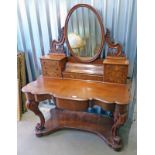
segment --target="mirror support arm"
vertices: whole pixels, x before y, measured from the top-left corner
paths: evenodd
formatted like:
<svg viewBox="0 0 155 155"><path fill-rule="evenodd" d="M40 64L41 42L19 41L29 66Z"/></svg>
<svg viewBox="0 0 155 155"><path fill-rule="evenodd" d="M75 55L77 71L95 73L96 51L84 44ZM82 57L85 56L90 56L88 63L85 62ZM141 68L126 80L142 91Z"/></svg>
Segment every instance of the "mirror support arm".
<svg viewBox="0 0 155 155"><path fill-rule="evenodd" d="M110 30L108 29L106 29L106 33L105 37L106 43L107 43L109 48L113 48L117 50L116 51L113 55L114 56L122 56L122 46L118 43L111 42L113 41L110 39ZM108 53L109 55L109 52Z"/></svg>
<svg viewBox="0 0 155 155"><path fill-rule="evenodd" d="M60 38L59 38L57 42L57 40L53 40L51 44L51 47L49 52L52 53L64 53L63 47L64 41L65 43L64 31L64 27L62 27L61 30L60 34L61 34ZM58 50L57 48L58 45Z"/></svg>

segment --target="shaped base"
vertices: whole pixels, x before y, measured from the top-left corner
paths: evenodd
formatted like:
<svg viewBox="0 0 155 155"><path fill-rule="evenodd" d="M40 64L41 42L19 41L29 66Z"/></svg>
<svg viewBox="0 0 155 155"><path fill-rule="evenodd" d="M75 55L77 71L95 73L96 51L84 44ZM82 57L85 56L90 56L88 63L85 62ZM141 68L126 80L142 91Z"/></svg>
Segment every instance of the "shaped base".
<svg viewBox="0 0 155 155"><path fill-rule="evenodd" d="M81 112L71 111L59 109L55 108L57 109L51 109L50 113L51 115L50 119L47 122L46 121L44 127L46 128L40 129L36 128L36 136L40 137L42 136L49 135L49 134L54 132L65 128L82 130L94 133L98 135L100 137L110 146L115 150L117 151L121 149L122 148L121 141L120 137L116 136L114 141L112 138L112 130L111 130L114 123L113 119L111 118L105 117L98 115L85 112Z"/></svg>

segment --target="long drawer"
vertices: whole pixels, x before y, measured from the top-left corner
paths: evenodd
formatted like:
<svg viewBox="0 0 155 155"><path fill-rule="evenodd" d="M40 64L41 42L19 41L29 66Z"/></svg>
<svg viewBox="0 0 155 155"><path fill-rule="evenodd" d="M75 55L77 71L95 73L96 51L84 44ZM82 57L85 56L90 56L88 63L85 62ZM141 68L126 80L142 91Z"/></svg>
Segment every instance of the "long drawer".
<svg viewBox="0 0 155 155"><path fill-rule="evenodd" d="M99 81L103 81L103 75L99 75L87 74L81 73L67 72L65 71L62 73L64 78L78 79L89 80Z"/></svg>

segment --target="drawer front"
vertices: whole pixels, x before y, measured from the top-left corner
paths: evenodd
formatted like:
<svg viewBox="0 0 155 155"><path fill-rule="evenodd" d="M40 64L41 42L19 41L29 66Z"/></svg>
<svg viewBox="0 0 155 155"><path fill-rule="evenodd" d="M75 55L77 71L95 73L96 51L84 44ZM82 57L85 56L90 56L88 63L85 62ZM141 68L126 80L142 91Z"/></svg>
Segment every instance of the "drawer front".
<svg viewBox="0 0 155 155"><path fill-rule="evenodd" d="M126 83L127 79L128 70L128 66L126 65L110 65L106 64L105 66L104 64L104 81L107 82L122 83Z"/></svg>
<svg viewBox="0 0 155 155"><path fill-rule="evenodd" d="M57 77L62 77L61 72L61 68L59 66L59 61L45 60L41 60L42 69L42 73L44 76Z"/></svg>
<svg viewBox="0 0 155 155"><path fill-rule="evenodd" d="M90 80L99 81L103 81L103 76L97 75L82 74L78 73L73 73L69 72L71 73L67 72L63 72L63 77L66 78L77 79Z"/></svg>
<svg viewBox="0 0 155 155"><path fill-rule="evenodd" d="M65 99L56 98L56 106L59 108L68 110L77 111L87 111L87 110L89 106L89 102L87 101L79 101L75 100Z"/></svg>

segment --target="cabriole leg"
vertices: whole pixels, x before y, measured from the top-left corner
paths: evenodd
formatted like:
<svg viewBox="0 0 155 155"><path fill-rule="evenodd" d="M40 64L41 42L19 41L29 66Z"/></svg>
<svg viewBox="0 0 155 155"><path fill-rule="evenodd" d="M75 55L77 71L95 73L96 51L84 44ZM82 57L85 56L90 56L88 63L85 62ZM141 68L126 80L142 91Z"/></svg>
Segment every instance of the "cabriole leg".
<svg viewBox="0 0 155 155"><path fill-rule="evenodd" d="M39 130L43 130L44 129L45 119L42 113L39 109L38 107L39 103L40 102L35 101L35 99L34 95L30 93L26 93L26 99L27 97L26 105L28 109L35 113L35 115L37 115L40 119L40 123L37 123L36 128L34 128L38 131Z"/></svg>
<svg viewBox="0 0 155 155"><path fill-rule="evenodd" d="M112 127L112 141L114 145L113 146L114 149L117 150L121 149L122 145L121 144L121 139L118 134L118 131L121 126L124 125L125 121L126 123L127 117L127 107L123 105L124 106L118 105L117 104L115 109L114 116L114 125Z"/></svg>

